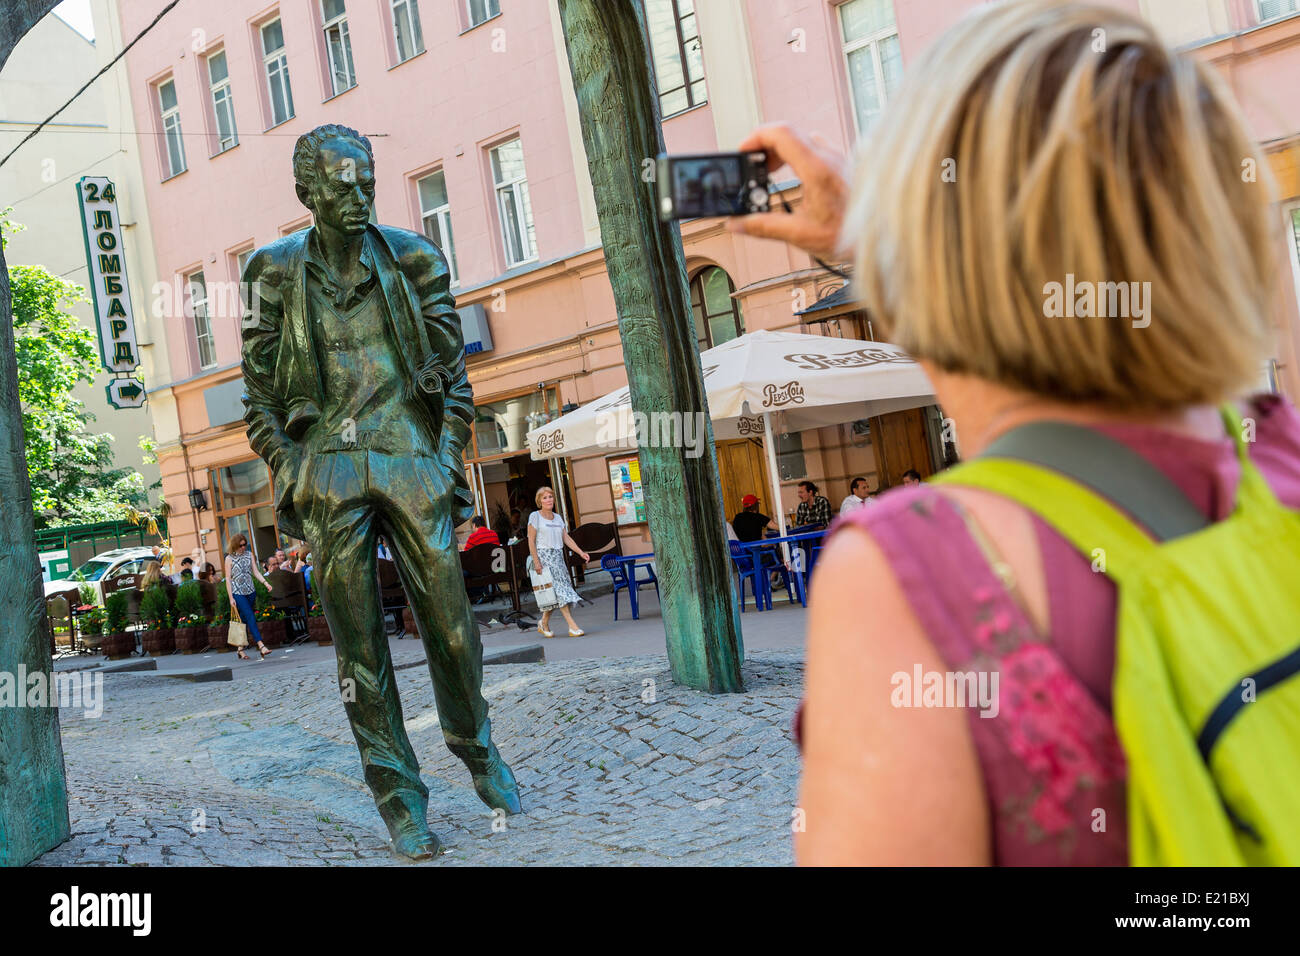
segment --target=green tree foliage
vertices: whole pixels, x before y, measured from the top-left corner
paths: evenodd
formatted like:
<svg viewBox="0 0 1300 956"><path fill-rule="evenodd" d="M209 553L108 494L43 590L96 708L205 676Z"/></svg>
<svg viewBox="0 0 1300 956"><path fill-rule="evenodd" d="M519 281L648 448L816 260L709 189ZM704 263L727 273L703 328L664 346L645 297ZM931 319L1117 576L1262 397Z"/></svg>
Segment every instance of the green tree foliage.
<svg viewBox="0 0 1300 956"><path fill-rule="evenodd" d="M71 308L88 301L83 287L54 275L39 265L9 265L19 397L22 408L25 446L37 528L121 518L123 504L142 506L148 503L142 475L129 468L113 469L113 434L93 434L88 428L94 417L71 392L81 382L93 383L99 362L94 332L80 325ZM23 228L5 218L8 209L0 212L0 239Z"/></svg>

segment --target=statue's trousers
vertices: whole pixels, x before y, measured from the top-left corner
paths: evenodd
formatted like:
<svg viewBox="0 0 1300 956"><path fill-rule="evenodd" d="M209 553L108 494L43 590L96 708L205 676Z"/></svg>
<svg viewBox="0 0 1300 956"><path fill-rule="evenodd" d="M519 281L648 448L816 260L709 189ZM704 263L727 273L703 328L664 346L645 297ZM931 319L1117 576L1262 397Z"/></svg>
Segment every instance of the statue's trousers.
<svg viewBox="0 0 1300 956"><path fill-rule="evenodd" d="M487 703L481 694L482 646L464 586L451 516L453 486L438 459L421 455L397 457L365 450L321 451L304 457L294 499L315 558L312 580L335 640L341 693L362 758L365 777L378 802L401 789L427 796L403 722L377 581L377 536L382 533L389 544L428 658L440 723L449 748L477 773L487 765L491 750Z"/></svg>

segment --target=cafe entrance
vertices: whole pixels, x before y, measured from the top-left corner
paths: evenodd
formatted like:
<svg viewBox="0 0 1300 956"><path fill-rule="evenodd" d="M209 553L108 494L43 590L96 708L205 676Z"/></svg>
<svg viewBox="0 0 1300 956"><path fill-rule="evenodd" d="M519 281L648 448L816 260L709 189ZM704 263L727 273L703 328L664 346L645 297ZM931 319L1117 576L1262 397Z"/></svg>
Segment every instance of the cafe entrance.
<svg viewBox="0 0 1300 956"><path fill-rule="evenodd" d="M258 457L215 469L210 472L210 487L213 493L213 510L217 520L221 555L228 553L230 538L239 533L246 535L255 559L259 564L288 542L280 537L274 516L272 480L268 466Z"/></svg>
<svg viewBox="0 0 1300 956"><path fill-rule="evenodd" d="M544 485L554 488L557 498L556 509L575 527L579 519L573 507L572 485L567 458L536 461L531 458L525 438L528 431L560 416L559 389L552 387L530 389L476 404L474 427L470 443L465 449L466 472L474 497L475 509L500 536L504 529L510 533L502 539L526 533L527 516L535 509L535 492ZM463 526L459 531L468 532L468 526Z"/></svg>

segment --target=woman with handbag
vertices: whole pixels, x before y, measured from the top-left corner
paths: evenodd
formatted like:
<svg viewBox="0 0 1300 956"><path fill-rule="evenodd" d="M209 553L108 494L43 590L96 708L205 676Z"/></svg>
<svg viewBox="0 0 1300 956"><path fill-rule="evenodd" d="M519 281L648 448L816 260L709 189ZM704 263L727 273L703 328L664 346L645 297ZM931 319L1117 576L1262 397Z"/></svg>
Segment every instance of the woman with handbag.
<svg viewBox="0 0 1300 956"><path fill-rule="evenodd" d="M255 641L262 660L271 653L263 643L255 616L255 576L269 591L269 585L254 561L245 535L241 533L233 536L231 540L231 551L225 558L225 574L229 584L229 593L232 612L231 638L235 636L234 622L241 619ZM245 638L243 646L228 638L229 642L236 645L239 659L250 660L243 648L249 641Z"/></svg>
<svg viewBox="0 0 1300 956"><path fill-rule="evenodd" d="M578 603L581 599L571 584L563 553L563 546L567 546L586 561L590 560L588 553L579 548L568 534L565 520L554 513L555 495L551 487L542 487L536 492L535 501L539 509L530 515L528 521L528 538L531 555L534 590L542 616L538 626L539 633L548 638L555 636L549 629L550 615L557 605L567 621L571 637L583 636L585 632L578 627L569 609L569 605ZM549 601L544 595L547 590L554 592Z"/></svg>

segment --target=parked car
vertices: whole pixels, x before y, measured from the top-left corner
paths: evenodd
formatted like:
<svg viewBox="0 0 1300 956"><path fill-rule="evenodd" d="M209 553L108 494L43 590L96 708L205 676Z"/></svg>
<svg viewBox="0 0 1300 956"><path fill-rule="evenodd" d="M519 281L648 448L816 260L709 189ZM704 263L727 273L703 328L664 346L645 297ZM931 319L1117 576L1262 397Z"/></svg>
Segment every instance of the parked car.
<svg viewBox="0 0 1300 956"><path fill-rule="evenodd" d="M46 597L74 586L83 581L92 584L96 591L96 604L103 605L102 581L125 574L142 574L150 563L158 560L149 547L135 547L110 550L94 556L69 574L67 578L44 583L44 592Z"/></svg>

